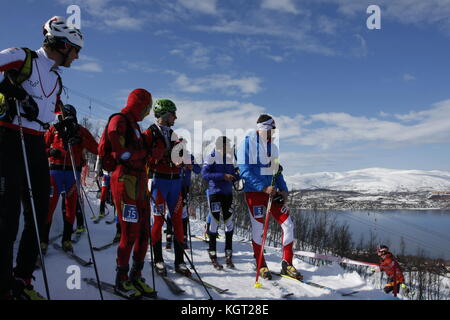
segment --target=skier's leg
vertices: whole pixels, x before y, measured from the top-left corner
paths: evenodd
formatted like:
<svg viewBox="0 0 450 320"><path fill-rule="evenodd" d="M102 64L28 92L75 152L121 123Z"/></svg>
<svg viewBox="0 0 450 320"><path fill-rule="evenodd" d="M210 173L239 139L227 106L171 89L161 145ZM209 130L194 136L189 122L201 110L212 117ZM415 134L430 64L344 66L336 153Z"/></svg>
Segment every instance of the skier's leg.
<svg viewBox="0 0 450 320"><path fill-rule="evenodd" d="M28 163L36 217L39 235L42 234L42 229L48 215L49 207L50 178L47 155L45 151L45 143L43 137L39 136L25 135L26 146L28 158ZM36 233L36 229L28 189L23 195L24 228L20 242L14 272L15 276L26 280L27 284L27 289L33 291L31 284L31 280L35 266L39 253L39 243Z"/></svg>
<svg viewBox="0 0 450 320"><path fill-rule="evenodd" d="M0 127L0 150L8 150L8 152L0 152L0 299L10 297L10 289L12 288L13 260L13 249L19 227L20 213L21 208L20 197L22 188L26 186L26 182L21 148L18 133L6 128Z"/></svg>
<svg viewBox="0 0 450 320"><path fill-rule="evenodd" d="M262 238L264 226L264 221L266 210L267 203L268 199L268 195L263 193L257 192L247 192L246 195L246 201L248 206L250 218L252 226L252 242L255 260L259 258L262 247ZM266 266L264 255L262 257L261 266Z"/></svg>
<svg viewBox="0 0 450 320"><path fill-rule="evenodd" d="M273 203L271 213L274 218L277 222L277 223L281 225L282 231L283 260L285 260L288 264L292 265L293 255L294 228L294 226L287 207L283 205L284 206L277 205Z"/></svg>
<svg viewBox="0 0 450 320"><path fill-rule="evenodd" d="M222 206L222 210L225 227L225 251L229 250L232 251L232 240L234 228L234 220L233 222L234 216L234 212L232 206L232 194L228 194L230 195L223 195Z"/></svg>

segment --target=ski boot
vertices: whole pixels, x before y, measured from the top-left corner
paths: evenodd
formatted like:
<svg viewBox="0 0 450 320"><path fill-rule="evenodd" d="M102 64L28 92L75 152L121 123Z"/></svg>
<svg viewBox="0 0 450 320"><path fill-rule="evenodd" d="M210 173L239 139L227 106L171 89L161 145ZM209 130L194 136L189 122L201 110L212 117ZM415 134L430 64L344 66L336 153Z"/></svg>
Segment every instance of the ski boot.
<svg viewBox="0 0 450 320"><path fill-rule="evenodd" d="M178 273L187 277L190 277L191 275L191 273L189 269L184 262L179 264L175 266L175 271Z"/></svg>
<svg viewBox="0 0 450 320"><path fill-rule="evenodd" d="M263 266L259 269L259 273L262 278L267 280L271 280L272 279L272 275L270 271L267 266Z"/></svg>
<svg viewBox="0 0 450 320"><path fill-rule="evenodd" d="M167 269L164 262L162 261L158 262L156 262L154 266L155 266L155 272L162 276L167 276Z"/></svg>
<svg viewBox="0 0 450 320"><path fill-rule="evenodd" d="M214 268L218 270L222 270L223 269L223 265L221 265L218 261L216 253L216 251L214 251L208 250L208 252L209 258L210 258Z"/></svg>
<svg viewBox="0 0 450 320"><path fill-rule="evenodd" d="M38 293L31 284L31 278L25 278L27 279L15 277L13 283L13 287L12 291L13 297L17 300L46 300L43 296Z"/></svg>
<svg viewBox="0 0 450 320"><path fill-rule="evenodd" d="M73 253L73 248L72 241L70 240L66 240L68 241L63 241L62 243L62 247L63 251Z"/></svg>
<svg viewBox="0 0 450 320"><path fill-rule="evenodd" d="M145 280L142 276L141 272L143 267L144 262L134 262L132 268L130 272L130 276L129 278L132 283L141 293L144 296L152 298L156 298L156 291L152 288L146 284Z"/></svg>
<svg viewBox="0 0 450 320"><path fill-rule="evenodd" d="M78 227L75 232L77 234L81 234L86 232L87 231L86 227L82 225L83 226L78 226Z"/></svg>
<svg viewBox="0 0 450 320"><path fill-rule="evenodd" d="M292 265L287 262L288 261L283 260L282 263L282 265L281 274L286 275L292 278L296 279L300 281L303 280L303 277L299 271Z"/></svg>
<svg viewBox="0 0 450 320"><path fill-rule="evenodd" d="M226 264L227 268L229 268L234 269L235 267L235 266L232 261L232 250L228 250L230 249L226 250L225 251Z"/></svg>
<svg viewBox="0 0 450 320"><path fill-rule="evenodd" d="M138 290L128 278L128 271L129 267L128 266L117 266L117 271L114 290L119 295L127 299L134 300L142 298L142 293Z"/></svg>

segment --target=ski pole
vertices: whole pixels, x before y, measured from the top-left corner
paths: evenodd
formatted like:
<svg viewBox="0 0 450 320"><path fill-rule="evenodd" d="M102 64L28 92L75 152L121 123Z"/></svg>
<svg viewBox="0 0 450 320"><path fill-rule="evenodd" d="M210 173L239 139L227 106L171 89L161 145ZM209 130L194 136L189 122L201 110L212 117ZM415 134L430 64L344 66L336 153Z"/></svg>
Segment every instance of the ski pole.
<svg viewBox="0 0 450 320"><path fill-rule="evenodd" d="M80 207L83 217L84 222L86 229L88 238L88 242L93 263L97 282L100 296L101 300L104 300L101 285L94 253L93 252L92 244L88 225L84 209L83 194L86 195L82 187L78 178L75 166L75 162L72 147L72 145L68 142L67 144L68 146L74 177L77 188L78 193L78 197L80 201L81 206ZM90 207L88 198L86 196L86 200ZM62 111L63 118L64 120L64 114Z"/></svg>
<svg viewBox="0 0 450 320"><path fill-rule="evenodd" d="M260 271L263 256L266 237L269 223L271 207L272 206L273 196L274 195L270 194L269 197L266 214L264 228L262 238L261 247L257 263L256 278L254 287L257 288L262 288L262 283L258 282L259 278L259 269ZM275 187L276 178L278 177L279 173L278 167L279 169L278 159L275 159L275 165L276 171L274 170L275 173L272 176L271 187Z"/></svg>
<svg viewBox="0 0 450 320"><path fill-rule="evenodd" d="M191 257L192 262L193 260L193 253L192 242L192 238L190 224L189 204L189 193L187 193L186 197L186 201L187 219L188 219L187 221L189 242Z"/></svg>
<svg viewBox="0 0 450 320"><path fill-rule="evenodd" d="M150 223L149 227L150 227L149 237L150 245L151 261L152 273L152 278L153 288L156 292L155 278L154 269L154 255L152 243L152 222L151 211L149 217ZM150 212L150 207L149 210Z"/></svg>
<svg viewBox="0 0 450 320"><path fill-rule="evenodd" d="M43 278L45 286L46 291L47 299L50 300L50 295L47 276L45 264L45 260L40 246L41 241L40 240L39 229L37 219L36 211L34 201L32 188L29 169L28 164L28 158L26 150L25 142L22 123L22 119L19 106L20 102L15 99L16 105L17 116L18 122L23 154L25 169L26 173L27 183L32 211L35 228L37 244L39 253L40 261L42 268Z"/></svg>
<svg viewBox="0 0 450 320"><path fill-rule="evenodd" d="M185 251L183 247L179 241L175 237L174 241L176 246L177 244L181 250L191 266L201 283L203 287L208 295L210 299L210 300L214 300L211 295L209 291L201 278L192 262L189 258L188 254ZM157 208L158 212L161 216L166 224L167 224L167 221L165 217L163 211L162 213L160 209L158 205L157 207L156 200L153 197L151 193L150 196L151 199L154 203L156 208Z"/></svg>

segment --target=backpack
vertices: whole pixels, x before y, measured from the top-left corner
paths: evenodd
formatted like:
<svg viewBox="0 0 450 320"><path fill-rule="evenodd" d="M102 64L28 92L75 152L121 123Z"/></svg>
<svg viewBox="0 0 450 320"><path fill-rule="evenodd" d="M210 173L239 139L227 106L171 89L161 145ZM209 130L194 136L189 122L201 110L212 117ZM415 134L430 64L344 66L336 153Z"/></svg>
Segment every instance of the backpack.
<svg viewBox="0 0 450 320"><path fill-rule="evenodd" d="M115 113L110 116L100 139L98 147L98 155L100 159L100 163L103 170L110 172L114 171L118 164L116 160L111 154L112 150L112 146L107 133L109 124L111 120L114 116L119 115L125 118L127 124L126 128L125 141L125 145L127 147L132 138L133 132L132 124L128 118L122 113Z"/></svg>
<svg viewBox="0 0 450 320"><path fill-rule="evenodd" d="M12 123L17 113L14 100L5 93L2 92L2 88L11 86L10 81L6 75L4 79L0 84L0 120L5 122ZM21 87L21 84L25 81L31 76L33 69L33 59L38 57L37 53L27 48L22 48L25 52L26 56L24 62L22 66L19 70L9 70L4 73L7 73L17 86ZM58 76L59 88L59 92L57 93L57 97L61 95L63 88L62 82L61 78L59 74L55 72ZM45 125L37 119L35 121L42 125Z"/></svg>

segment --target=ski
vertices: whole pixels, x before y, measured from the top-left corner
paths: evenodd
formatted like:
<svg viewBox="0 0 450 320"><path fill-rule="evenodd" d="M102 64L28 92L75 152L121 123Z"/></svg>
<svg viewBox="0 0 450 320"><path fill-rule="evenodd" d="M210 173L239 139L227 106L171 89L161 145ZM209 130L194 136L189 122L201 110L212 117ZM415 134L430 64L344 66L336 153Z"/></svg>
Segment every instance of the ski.
<svg viewBox="0 0 450 320"><path fill-rule="evenodd" d="M332 292L337 293L343 296L350 296L354 294L359 292L360 291L343 292L339 290L328 287L308 280L299 280L294 278L287 275L282 274L278 272L275 272L271 271L272 275L276 275L280 277L282 277L301 283L309 285L314 287L328 290Z"/></svg>
<svg viewBox="0 0 450 320"><path fill-rule="evenodd" d="M203 280L203 283L205 286L221 294L228 292L228 289L223 289L213 285ZM201 285L202 283L202 281L199 279L191 275L192 276L188 276L180 274L180 276L183 276ZM174 269L173 267L168 265L167 268L171 270L175 270Z"/></svg>
<svg viewBox="0 0 450 320"><path fill-rule="evenodd" d="M209 243L209 240L204 237L197 235L193 235L193 237L204 242Z"/></svg>
<svg viewBox="0 0 450 320"><path fill-rule="evenodd" d="M271 281L272 285L279 290L282 295L281 297L284 299L288 299L290 297L294 295L294 293L286 291L288 290L280 286L278 281Z"/></svg>
<svg viewBox="0 0 450 320"><path fill-rule="evenodd" d="M119 241L116 241L114 240L100 247L93 247L93 250L96 251L101 251L106 249L114 245L119 243Z"/></svg>
<svg viewBox="0 0 450 320"><path fill-rule="evenodd" d="M108 224L112 224L116 222L116 217L115 217L110 220L105 220L105 223Z"/></svg>
<svg viewBox="0 0 450 320"><path fill-rule="evenodd" d="M54 248L59 250L63 252L69 257L73 259L83 266L85 267L89 266L93 264L91 260L88 262L85 260L81 258L72 252L68 252L64 251L61 245L54 243L53 246Z"/></svg>
<svg viewBox="0 0 450 320"><path fill-rule="evenodd" d="M97 218L93 220L94 225L95 224L98 224L105 216L106 215L100 216L101 215L97 216Z"/></svg>
<svg viewBox="0 0 450 320"><path fill-rule="evenodd" d="M166 275L161 274L155 271L156 274L160 277L161 277L168 287L173 294L177 295L181 295L185 293L185 289L184 291L180 286L178 286L173 279Z"/></svg>
<svg viewBox="0 0 450 320"><path fill-rule="evenodd" d="M136 300L136 299L132 299L116 291L114 285L110 283L102 281L100 281L101 287L102 290L115 295L119 297L123 298L127 300ZM156 291L155 293L155 297L141 296L137 299L145 300L168 300L166 299L158 296ZM86 283L95 287L98 289L98 285L97 281L93 278L83 278L83 279Z"/></svg>

